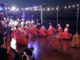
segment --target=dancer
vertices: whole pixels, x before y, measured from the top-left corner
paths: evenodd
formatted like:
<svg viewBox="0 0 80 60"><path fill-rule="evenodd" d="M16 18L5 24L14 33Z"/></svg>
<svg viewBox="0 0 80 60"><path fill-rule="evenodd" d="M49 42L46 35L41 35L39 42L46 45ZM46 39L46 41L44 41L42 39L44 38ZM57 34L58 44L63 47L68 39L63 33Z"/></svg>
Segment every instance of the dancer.
<svg viewBox="0 0 80 60"><path fill-rule="evenodd" d="M47 31L45 27L46 26L42 26L39 31L40 35L42 36L46 36L47 35Z"/></svg>
<svg viewBox="0 0 80 60"><path fill-rule="evenodd" d="M47 34L50 35L55 35L56 29L52 26L51 22L50 25L47 31Z"/></svg>
<svg viewBox="0 0 80 60"><path fill-rule="evenodd" d="M28 39L29 41L30 35L30 29L27 25L25 28L25 33L26 39Z"/></svg>
<svg viewBox="0 0 80 60"><path fill-rule="evenodd" d="M16 40L16 44L18 44L27 45L28 43L27 39L26 41L26 37L24 31L25 30L22 30L19 26L19 28L13 31L12 33L12 37Z"/></svg>
<svg viewBox="0 0 80 60"><path fill-rule="evenodd" d="M63 38L63 35L62 28L60 24L58 24L58 34L62 36Z"/></svg>
<svg viewBox="0 0 80 60"><path fill-rule="evenodd" d="M73 35L68 32L69 24L66 24L66 26L63 33L63 38L66 39L71 39L72 36Z"/></svg>
<svg viewBox="0 0 80 60"><path fill-rule="evenodd" d="M38 35L37 32L38 31L35 25L32 25L31 29L30 30L31 35L33 36L37 36Z"/></svg>
<svg viewBox="0 0 80 60"><path fill-rule="evenodd" d="M80 47L80 34L79 36L78 31L73 37L73 39L71 43L71 46L74 47Z"/></svg>

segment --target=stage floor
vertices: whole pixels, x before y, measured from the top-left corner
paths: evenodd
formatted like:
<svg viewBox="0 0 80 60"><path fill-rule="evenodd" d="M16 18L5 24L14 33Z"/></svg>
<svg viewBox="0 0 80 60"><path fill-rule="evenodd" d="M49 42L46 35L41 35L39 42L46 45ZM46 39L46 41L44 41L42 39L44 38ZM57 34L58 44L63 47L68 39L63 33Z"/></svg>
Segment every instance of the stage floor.
<svg viewBox="0 0 80 60"><path fill-rule="evenodd" d="M28 46L29 47L34 47L34 49L33 54L36 59L37 60L80 60L80 48L71 48L70 46L71 40L62 40L58 42L59 41L54 40L50 38L48 39L47 37L43 37L39 38L35 37L35 38L30 39ZM25 47L26 46L21 46L21 47ZM57 44L54 43L59 42ZM20 47L18 48L22 49Z"/></svg>

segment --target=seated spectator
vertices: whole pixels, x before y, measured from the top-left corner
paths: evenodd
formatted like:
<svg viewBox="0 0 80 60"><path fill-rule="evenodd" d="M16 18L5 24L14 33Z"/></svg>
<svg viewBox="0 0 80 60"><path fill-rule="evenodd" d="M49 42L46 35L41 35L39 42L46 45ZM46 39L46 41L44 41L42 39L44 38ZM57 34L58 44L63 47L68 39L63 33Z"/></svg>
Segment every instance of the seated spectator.
<svg viewBox="0 0 80 60"><path fill-rule="evenodd" d="M22 60L29 60L29 58L27 54L25 53L27 52L23 52L22 56Z"/></svg>
<svg viewBox="0 0 80 60"><path fill-rule="evenodd" d="M29 48L28 48L23 51L26 52L27 55L31 57L30 58L31 60L35 60L35 58L34 58L32 53L34 49L33 47Z"/></svg>

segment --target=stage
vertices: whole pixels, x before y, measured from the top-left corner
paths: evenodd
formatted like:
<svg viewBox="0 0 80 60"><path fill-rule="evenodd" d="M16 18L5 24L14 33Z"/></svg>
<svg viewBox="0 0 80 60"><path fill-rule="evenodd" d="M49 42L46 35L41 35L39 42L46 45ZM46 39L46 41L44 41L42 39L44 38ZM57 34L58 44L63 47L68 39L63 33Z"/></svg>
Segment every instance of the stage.
<svg viewBox="0 0 80 60"><path fill-rule="evenodd" d="M53 41L52 39L49 38L49 39L47 37L35 37L35 38L32 38L29 40L29 43L28 46L30 48L30 47L34 47L34 51L33 51L33 54L36 59L36 60L80 60L80 48L72 48L70 45L71 45L71 40L60 40L59 43L57 43L57 46L55 45L56 41ZM23 46L24 45L20 46L20 45L18 45L18 49L19 51L22 51L23 48L26 48L26 46ZM55 45L55 46L54 45Z"/></svg>

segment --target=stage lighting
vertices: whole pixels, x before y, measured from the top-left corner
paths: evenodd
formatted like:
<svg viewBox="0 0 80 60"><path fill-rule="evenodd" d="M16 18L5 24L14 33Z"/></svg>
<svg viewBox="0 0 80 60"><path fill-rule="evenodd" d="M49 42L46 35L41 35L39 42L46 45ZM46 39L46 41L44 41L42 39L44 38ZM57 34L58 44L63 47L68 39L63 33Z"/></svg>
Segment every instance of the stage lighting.
<svg viewBox="0 0 80 60"><path fill-rule="evenodd" d="M19 11L19 8L17 8L16 11Z"/></svg>
<svg viewBox="0 0 80 60"><path fill-rule="evenodd" d="M59 10L59 6L57 6L56 8L57 12Z"/></svg>
<svg viewBox="0 0 80 60"><path fill-rule="evenodd" d="M4 10L2 9L4 8L0 7L0 11Z"/></svg>
<svg viewBox="0 0 80 60"><path fill-rule="evenodd" d="M64 9L68 8L66 7L65 5Z"/></svg>
<svg viewBox="0 0 80 60"><path fill-rule="evenodd" d="M29 10L31 8L25 8L25 10Z"/></svg>
<svg viewBox="0 0 80 60"><path fill-rule="evenodd" d="M71 8L71 6L68 6L68 8Z"/></svg>
<svg viewBox="0 0 80 60"><path fill-rule="evenodd" d="M11 10L12 11L14 11L16 8L14 5Z"/></svg>
<svg viewBox="0 0 80 60"><path fill-rule="evenodd" d="M73 9L75 6L76 5L73 5Z"/></svg>
<svg viewBox="0 0 80 60"><path fill-rule="evenodd" d="M75 5L78 7L79 5L80 4Z"/></svg>
<svg viewBox="0 0 80 60"><path fill-rule="evenodd" d="M52 8L52 12L54 9L55 8Z"/></svg>
<svg viewBox="0 0 80 60"><path fill-rule="evenodd" d="M47 11L50 11L50 8L47 8Z"/></svg>

